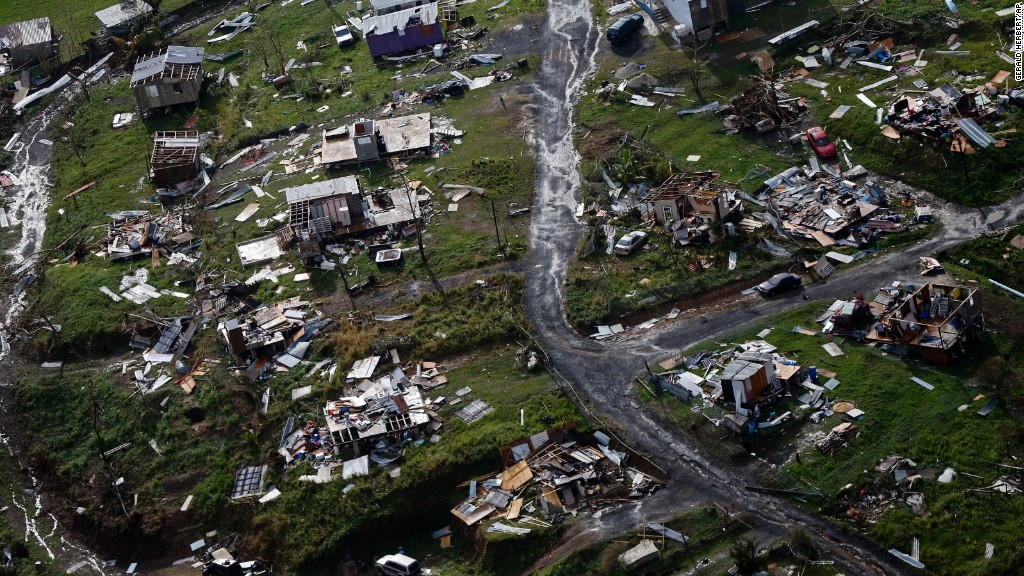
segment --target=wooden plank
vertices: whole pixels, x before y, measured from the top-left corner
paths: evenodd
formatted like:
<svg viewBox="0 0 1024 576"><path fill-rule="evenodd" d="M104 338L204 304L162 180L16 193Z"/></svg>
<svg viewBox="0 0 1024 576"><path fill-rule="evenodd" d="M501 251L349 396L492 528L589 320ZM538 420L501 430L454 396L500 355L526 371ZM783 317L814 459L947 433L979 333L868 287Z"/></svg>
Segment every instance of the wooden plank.
<svg viewBox="0 0 1024 576"><path fill-rule="evenodd" d="M506 515L506 519L510 520L514 520L519 518L523 504L523 498L515 498L511 503L508 511Z"/></svg>
<svg viewBox="0 0 1024 576"><path fill-rule="evenodd" d="M69 199L75 196L91 187L96 184L96 181L93 181L71 192L64 197L65 200Z"/></svg>

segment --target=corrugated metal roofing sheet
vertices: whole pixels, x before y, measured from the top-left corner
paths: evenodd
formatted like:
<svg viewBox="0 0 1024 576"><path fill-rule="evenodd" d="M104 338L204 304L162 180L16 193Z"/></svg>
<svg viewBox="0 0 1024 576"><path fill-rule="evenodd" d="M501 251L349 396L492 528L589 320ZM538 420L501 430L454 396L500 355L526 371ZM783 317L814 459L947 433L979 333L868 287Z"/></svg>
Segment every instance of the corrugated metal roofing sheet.
<svg viewBox="0 0 1024 576"><path fill-rule="evenodd" d="M351 194L355 194L359 192L358 179L356 176L347 176L326 181L308 184L286 189L285 194L288 203L293 203L304 200L311 200L338 195Z"/></svg>
<svg viewBox="0 0 1024 576"><path fill-rule="evenodd" d="M52 40L52 29L48 18L44 17L25 21L8 24L0 27L0 47L7 48L13 48L21 46L31 46Z"/></svg>
<svg viewBox="0 0 1024 576"><path fill-rule="evenodd" d="M153 8L141 0L123 0L109 7L99 11L95 12L95 16L99 19L105 28L112 28L145 14L152 12Z"/></svg>
<svg viewBox="0 0 1024 576"><path fill-rule="evenodd" d="M159 74L169 65L201 64L205 52L204 48L177 46L169 46L165 51L144 59L140 58L134 67L131 81L134 83Z"/></svg>
<svg viewBox="0 0 1024 576"><path fill-rule="evenodd" d="M957 124L970 139L983 148L996 143L997 141L993 136L986 131L971 118L955 120Z"/></svg>

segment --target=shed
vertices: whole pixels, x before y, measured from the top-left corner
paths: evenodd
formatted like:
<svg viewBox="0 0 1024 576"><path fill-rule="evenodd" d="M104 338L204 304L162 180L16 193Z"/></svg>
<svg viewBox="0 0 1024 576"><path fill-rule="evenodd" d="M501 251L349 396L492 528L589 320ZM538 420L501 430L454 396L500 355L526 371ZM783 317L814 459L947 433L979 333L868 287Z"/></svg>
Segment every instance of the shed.
<svg viewBox="0 0 1024 576"><path fill-rule="evenodd" d="M153 7L142 0L123 0L105 9L95 12L95 16L99 19L106 33L111 34L118 34L128 31L136 21L149 14L153 11Z"/></svg>
<svg viewBox="0 0 1024 576"><path fill-rule="evenodd" d="M434 2L385 14L372 16L363 20L362 30L373 57L377 57L443 43L445 37L443 24L438 17L438 3Z"/></svg>
<svg viewBox="0 0 1024 576"><path fill-rule="evenodd" d="M145 111L174 105L197 102L202 84L202 62L205 52L204 48L177 46L170 46L165 49L139 58L134 68L130 84L140 108Z"/></svg>
<svg viewBox="0 0 1024 576"><path fill-rule="evenodd" d="M38 64L55 58L59 53L59 39L55 39L49 18L43 17L25 21L12 23L0 27L0 57L6 57L6 67L0 60L0 73L3 73L3 67L13 70Z"/></svg>
<svg viewBox="0 0 1024 576"><path fill-rule="evenodd" d="M636 546L619 555L618 560L623 569L628 570L632 570L659 558L659 552L653 541L645 539Z"/></svg>
<svg viewBox="0 0 1024 576"><path fill-rule="evenodd" d="M167 131L153 133L154 144L150 162L150 177L154 185L160 187L172 188L179 184L196 178L199 168L199 152L201 143L197 131Z"/></svg>
<svg viewBox="0 0 1024 576"><path fill-rule="evenodd" d="M727 401L735 403L735 409L738 414L746 415L747 411L744 405L758 400L777 381L772 356L766 353L748 353L740 354L724 368L720 377L722 385L723 398Z"/></svg>

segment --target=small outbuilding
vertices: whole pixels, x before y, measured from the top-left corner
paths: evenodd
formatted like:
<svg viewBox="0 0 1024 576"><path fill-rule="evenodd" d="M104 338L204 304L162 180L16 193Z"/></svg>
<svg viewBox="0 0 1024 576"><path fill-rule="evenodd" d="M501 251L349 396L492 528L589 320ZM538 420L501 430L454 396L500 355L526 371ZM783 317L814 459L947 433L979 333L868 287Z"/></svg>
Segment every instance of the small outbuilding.
<svg viewBox="0 0 1024 576"><path fill-rule="evenodd" d="M11 23L0 27L0 74L36 65L51 60L59 55L59 38L55 38L49 18L44 17L20 22Z"/></svg>
<svg viewBox="0 0 1024 576"><path fill-rule="evenodd" d="M201 142L197 131L167 131L153 133L154 144L150 162L150 178L155 186L169 188L173 188L179 184L195 179L199 170L199 153Z"/></svg>

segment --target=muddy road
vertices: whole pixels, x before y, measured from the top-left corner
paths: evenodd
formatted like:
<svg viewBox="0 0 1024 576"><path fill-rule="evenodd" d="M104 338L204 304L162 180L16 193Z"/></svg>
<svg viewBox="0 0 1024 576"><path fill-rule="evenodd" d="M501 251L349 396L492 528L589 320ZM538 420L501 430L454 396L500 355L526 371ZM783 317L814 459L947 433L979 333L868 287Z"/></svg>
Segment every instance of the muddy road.
<svg viewBox="0 0 1024 576"><path fill-rule="evenodd" d="M573 216L580 191L579 157L573 146L573 112L583 81L591 73L600 36L591 19L589 4L582 0L556 0L551 2L541 42L542 62L536 88L534 110L537 165L530 257L526 264L526 312L550 358L552 368L582 398L595 417L611 429L620 431L628 442L649 454L660 455L661 464L673 475L669 487L642 502L604 511L574 524L560 545L539 561L534 570L548 566L577 548L636 529L642 522L664 520L689 509L714 504L746 513L753 521L755 538L762 543L786 535L800 525L813 534L825 557L843 565L847 573L870 575L909 573L904 565L874 544L784 500L751 493L743 485L758 482L756 465L745 467L725 466L707 455L674 426L641 409L634 398L631 379L648 362L662 359L681 349L735 329L753 320L806 303L799 294L759 301L646 332L636 338L599 342L582 337L569 326L563 305L567 268L584 230ZM982 210L942 204L938 211L944 227L936 237L835 274L827 283L808 287L804 292L810 299L833 299L889 283L894 279L915 279L917 258L1018 220L1024 212L1020 197Z"/></svg>
<svg viewBox="0 0 1024 576"><path fill-rule="evenodd" d="M2 488L11 494L7 517L15 531L22 531L26 541L38 546L52 563L69 573L85 575L92 574L104 575L110 570L92 551L74 541L49 508L53 496L44 493L44 487L22 456L22 448L16 440L17 423L13 383L17 359L11 352L12 327L26 310L28 290L20 290L16 295L13 290L0 295L0 412L0 438L14 482ZM12 278L7 279L12 287L30 277L38 260L46 228L46 213L51 201L50 162L50 146L46 143L51 125L60 110L70 102L77 92L74 87L69 87L41 112L33 111L23 126L20 138L13 150L14 164L10 169L15 185L3 191L8 219L17 234L16 240L6 253L11 262Z"/></svg>

